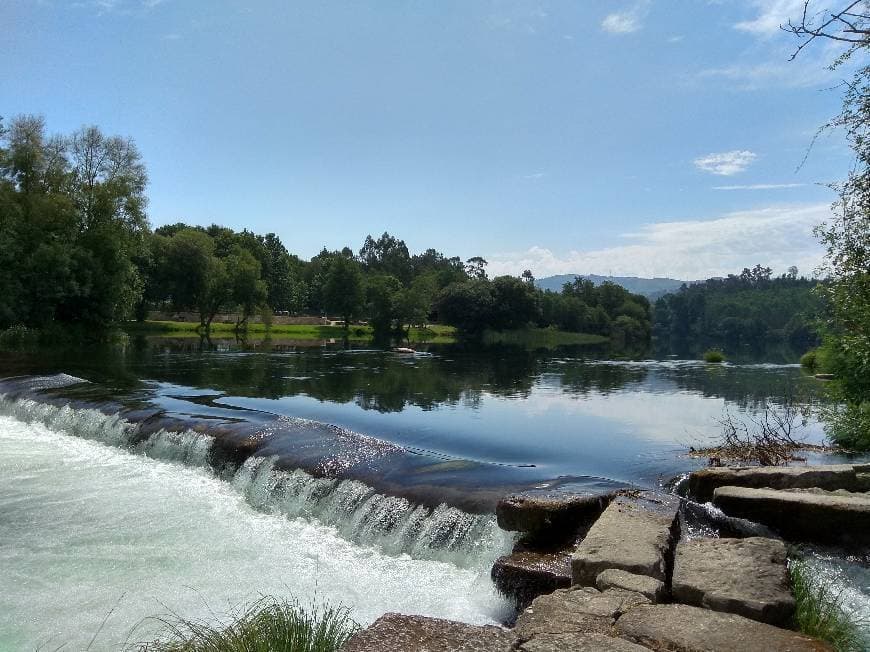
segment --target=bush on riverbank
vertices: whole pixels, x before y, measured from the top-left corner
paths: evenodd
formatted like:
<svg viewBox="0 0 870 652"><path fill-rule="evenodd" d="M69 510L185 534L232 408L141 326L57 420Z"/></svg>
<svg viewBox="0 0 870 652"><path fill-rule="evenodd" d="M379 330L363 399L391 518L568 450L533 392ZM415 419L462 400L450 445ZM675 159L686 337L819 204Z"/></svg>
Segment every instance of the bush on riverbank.
<svg viewBox="0 0 870 652"><path fill-rule="evenodd" d="M821 639L830 643L837 652L851 652L865 649L858 623L852 621L844 608L842 597L828 584L813 577L807 563L799 559L790 561L789 572L796 604L795 623L801 632Z"/></svg>
<svg viewBox="0 0 870 652"><path fill-rule="evenodd" d="M351 618L347 608L329 606L305 608L295 601L270 597L265 597L235 614L231 622L216 626L202 621L174 620L163 620L166 630L160 641L138 647L138 652L336 652L359 627Z"/></svg>

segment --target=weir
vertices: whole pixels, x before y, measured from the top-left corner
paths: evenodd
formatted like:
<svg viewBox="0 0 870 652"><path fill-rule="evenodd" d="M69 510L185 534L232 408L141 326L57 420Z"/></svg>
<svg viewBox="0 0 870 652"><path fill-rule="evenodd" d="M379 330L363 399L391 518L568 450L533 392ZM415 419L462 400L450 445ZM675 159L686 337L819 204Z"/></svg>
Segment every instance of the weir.
<svg viewBox="0 0 870 652"><path fill-rule="evenodd" d="M54 396L51 402L40 402L38 394L83 381L67 376L7 380L0 384L0 389L12 390L0 395L0 413L26 423L40 423L54 430L127 450L132 453L197 467L205 467L230 484L257 510L286 517L311 519L334 528L343 538L365 546L373 546L390 555L407 554L414 558L448 562L463 568L485 568L511 545L512 536L498 528L493 514L471 513L444 503L433 506L415 503L403 496L385 495L361 480L318 476L299 468L287 469L288 460L276 455L263 455L250 446L237 449L235 456L219 452L228 445L214 436L191 428L180 430L154 429L155 422L166 422L166 417L155 420L153 416L138 424L122 417L123 410L110 415L97 408L74 407ZM239 450L251 453L238 464ZM140 413L128 409L127 414Z"/></svg>

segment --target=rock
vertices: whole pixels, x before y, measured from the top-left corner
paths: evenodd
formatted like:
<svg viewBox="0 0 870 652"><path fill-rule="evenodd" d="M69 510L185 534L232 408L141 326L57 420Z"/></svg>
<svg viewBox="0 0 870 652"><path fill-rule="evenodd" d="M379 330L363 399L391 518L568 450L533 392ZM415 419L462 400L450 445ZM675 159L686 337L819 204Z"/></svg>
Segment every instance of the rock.
<svg viewBox="0 0 870 652"><path fill-rule="evenodd" d="M575 587L570 589L559 589L551 594L540 596L533 601L530 607L521 613L513 630L519 642L524 642L543 634L597 633L606 634L611 633L615 619L630 609L649 602L644 596L626 591L614 589L602 592L590 587Z"/></svg>
<svg viewBox="0 0 870 652"><path fill-rule="evenodd" d="M613 588L626 590L641 594L654 603L662 602L666 595L666 588L663 582L654 578L643 575L639 575L613 568L600 572L595 581L596 587L602 591Z"/></svg>
<svg viewBox="0 0 870 652"><path fill-rule="evenodd" d="M688 484L689 496L700 502L710 502L716 488L726 486L736 486L754 488L767 488L780 489L816 487L829 490L845 489L849 491L864 491L870 489L870 484L866 475L870 470L870 465L838 464L840 465L824 465L789 467L722 467L703 469L690 474Z"/></svg>
<svg viewBox="0 0 870 652"><path fill-rule="evenodd" d="M504 530L534 533L547 533L548 538L555 538L569 537L581 527L594 521L607 506L613 494L589 494L563 496L520 494L507 497L498 502L496 509L498 525Z"/></svg>
<svg viewBox="0 0 870 652"><path fill-rule="evenodd" d="M518 651L523 652L648 652L648 648L620 639L601 634L574 634L542 634L535 637L519 646Z"/></svg>
<svg viewBox="0 0 870 652"><path fill-rule="evenodd" d="M556 589L569 587L571 583L571 558L569 552L539 552L526 550L516 552L498 558L492 568L491 575L496 587L504 594L513 598L516 602L519 610L525 609L537 596L554 592Z"/></svg>
<svg viewBox="0 0 870 652"><path fill-rule="evenodd" d="M748 619L738 615L722 613L680 604L640 606L623 615L616 623L616 631L619 636L655 650L666 650L678 652L764 652L777 651L800 652L829 652L834 649L823 642L798 633Z"/></svg>
<svg viewBox="0 0 870 652"><path fill-rule="evenodd" d="M773 625L789 627L796 607L789 587L786 546L779 540L757 537L741 539L700 539L682 542L677 546L672 584L672 594L675 601L716 611L733 613Z"/></svg>
<svg viewBox="0 0 870 652"><path fill-rule="evenodd" d="M839 495L828 492L820 493L816 491L786 491L725 486L717 488L714 493L713 503L729 515L756 521L774 529L789 540L854 544L870 544L870 495Z"/></svg>
<svg viewBox="0 0 870 652"><path fill-rule="evenodd" d="M341 648L340 652L431 652L507 652L512 648L513 636L509 631L496 626L475 626L457 622L427 617L388 613L378 619L369 627L357 633Z"/></svg>
<svg viewBox="0 0 870 652"><path fill-rule="evenodd" d="M572 556L572 575L574 584L593 585L601 572L610 569L617 569L666 581L672 546L678 526L677 516L679 501L671 496L658 496L647 494L637 498L620 497L613 501L591 528Z"/></svg>

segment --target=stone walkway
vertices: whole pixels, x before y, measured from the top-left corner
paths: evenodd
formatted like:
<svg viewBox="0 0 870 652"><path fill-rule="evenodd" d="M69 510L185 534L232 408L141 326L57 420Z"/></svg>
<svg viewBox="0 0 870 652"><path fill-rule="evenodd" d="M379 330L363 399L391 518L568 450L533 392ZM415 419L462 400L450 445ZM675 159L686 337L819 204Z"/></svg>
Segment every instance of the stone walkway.
<svg viewBox="0 0 870 652"><path fill-rule="evenodd" d="M791 630L795 606L788 580L786 545L781 540L763 537L733 538L681 538L680 499L652 492L624 492L605 496L573 496L568 502L546 497L510 497L498 505L499 525L521 533L513 553L496 561L492 575L499 589L515 598L521 610L513 627L480 627L416 616L387 614L351 639L343 652L391 651L396 652L486 651L565 652L589 650L635 652L646 650L688 652L816 651L831 650L830 645ZM866 543L870 538L870 496L861 492L870 486L870 465L839 465L790 469L710 469L694 474L688 485L700 500L712 500L729 515L753 519L788 535L797 528L789 522L811 516L829 525L864 517L852 531Z"/></svg>

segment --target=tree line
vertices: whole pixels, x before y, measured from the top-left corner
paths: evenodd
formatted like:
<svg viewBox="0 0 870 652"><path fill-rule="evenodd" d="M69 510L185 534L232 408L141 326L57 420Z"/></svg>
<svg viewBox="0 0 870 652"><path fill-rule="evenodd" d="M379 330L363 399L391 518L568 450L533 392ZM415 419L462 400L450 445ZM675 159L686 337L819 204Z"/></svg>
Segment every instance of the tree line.
<svg viewBox="0 0 870 652"><path fill-rule="evenodd" d="M803 352L819 343L817 325L821 315L823 302L815 290L819 281L800 277L797 268L793 267L779 277L773 277L771 268L757 265L753 269L746 268L738 275L709 279L703 282L683 285L679 291L660 298L655 302L653 332L658 340L670 344L673 349L716 346L732 350L744 346L762 348L768 345L784 342L797 351Z"/></svg>
<svg viewBox="0 0 870 652"><path fill-rule="evenodd" d="M578 279L558 293L537 290L532 275L488 277L486 259L449 257L433 248L412 256L404 241L387 233L365 239L360 249L323 250L308 261L290 253L276 233L258 234L215 225L205 227L178 223L151 229L146 216L146 170L133 140L103 134L97 127L85 127L69 135L48 135L42 117L20 116L0 125L0 306L0 329L19 324L39 329L75 325L94 335L130 319L144 319L150 310L196 311L206 332L218 313L235 313L238 328L244 328L252 315L280 313L333 316L348 325L366 319L378 333L391 334L434 321L450 325L467 334L536 326L599 334L639 342L649 337L651 322L649 301L609 282L599 286Z"/></svg>

